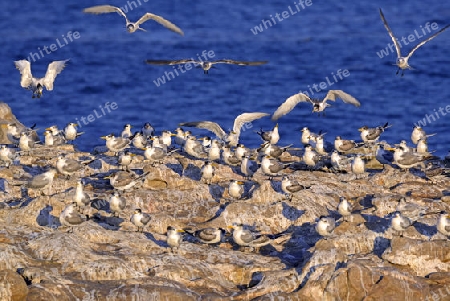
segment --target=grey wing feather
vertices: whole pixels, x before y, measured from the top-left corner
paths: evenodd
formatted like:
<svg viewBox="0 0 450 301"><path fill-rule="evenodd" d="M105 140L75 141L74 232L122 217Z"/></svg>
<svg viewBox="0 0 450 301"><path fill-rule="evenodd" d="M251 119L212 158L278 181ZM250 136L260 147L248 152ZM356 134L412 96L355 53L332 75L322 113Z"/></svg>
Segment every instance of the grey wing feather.
<svg viewBox="0 0 450 301"><path fill-rule="evenodd" d="M400 46L398 42L388 24L381 9L380 10L380 16L384 24L384 25L390 36L395 45L396 51L397 53L397 57L401 57Z"/></svg>
<svg viewBox="0 0 450 301"><path fill-rule="evenodd" d="M143 214L142 218L141 219L141 223L146 224L151 220L151 218L149 214Z"/></svg>
<svg viewBox="0 0 450 301"><path fill-rule="evenodd" d="M207 228L202 230L201 229L198 233L198 236L199 238L207 241L215 239L217 235L216 230L217 229L211 228Z"/></svg>
<svg viewBox="0 0 450 301"><path fill-rule="evenodd" d="M197 122L192 122L180 123L179 126L183 127L194 127L208 130L212 132L218 137L221 139L225 139L226 135L227 135L223 129L217 123L209 121L201 121Z"/></svg>
<svg viewBox="0 0 450 301"><path fill-rule="evenodd" d="M421 42L412 49L409 53L407 57L408 58L410 58L415 51L420 47L426 43L434 38L445 30L449 27L450 27L450 24L449 24L430 37L425 40Z"/></svg>
<svg viewBox="0 0 450 301"><path fill-rule="evenodd" d="M255 239L253 235L250 231L243 231L240 237L242 241L246 243L250 243Z"/></svg>
<svg viewBox="0 0 450 301"><path fill-rule="evenodd" d="M228 59L223 59L211 62L211 63L215 64L218 63L222 63L240 65L262 65L267 63L269 61L239 61Z"/></svg>
<svg viewBox="0 0 450 301"><path fill-rule="evenodd" d="M329 100L335 101L337 99L335 98L340 98L345 103L351 104L357 107L358 107L360 106L360 102L355 98L349 94L341 90L330 90L327 94L324 100L324 101Z"/></svg>
<svg viewBox="0 0 450 301"><path fill-rule="evenodd" d="M33 179L29 182L28 187L33 188L42 188L49 184L49 181L44 174L40 174L42 175L38 175L32 178Z"/></svg>
<svg viewBox="0 0 450 301"><path fill-rule="evenodd" d="M239 138L241 128L245 123L249 123L253 121L269 115L268 113L257 112L253 112L251 113L245 113L241 114L235 118L233 126L233 130L237 135Z"/></svg>
<svg viewBox="0 0 450 301"><path fill-rule="evenodd" d="M100 14L105 13L109 13L116 12L121 15L128 21L128 19L124 12L118 7L113 6L109 5L98 5L100 6L95 6L87 8L86 8L82 11L86 13Z"/></svg>
<svg viewBox="0 0 450 301"><path fill-rule="evenodd" d="M161 65L173 65L191 63L195 63L197 64L201 62L197 61L196 61L192 59L182 59L180 60L148 60L144 61L148 64Z"/></svg>
<svg viewBox="0 0 450 301"><path fill-rule="evenodd" d="M311 100L307 95L302 93L298 93L298 94L293 95L285 100L285 102L279 106L277 110L273 113L272 120L277 120L281 117L287 114L294 109L294 108L298 103L303 102L311 102Z"/></svg>
<svg viewBox="0 0 450 301"><path fill-rule="evenodd" d="M78 214L71 214L69 215L64 217L64 218L69 224L74 225L78 225L84 222L85 220Z"/></svg>
<svg viewBox="0 0 450 301"><path fill-rule="evenodd" d="M414 155L414 153L405 152L407 153L403 153L403 154L400 158L399 163L407 165L417 163L423 160L423 158L418 156Z"/></svg>
<svg viewBox="0 0 450 301"><path fill-rule="evenodd" d="M30 62L26 60L20 60L14 62L16 67L20 72L21 76L21 87L26 88L27 88L31 85L32 81L32 77L31 68Z"/></svg>
<svg viewBox="0 0 450 301"><path fill-rule="evenodd" d="M53 83L57 75L63 70L66 65L67 60L62 60L64 61L55 61L49 64L47 71L43 80L43 84L46 88L49 91L53 90Z"/></svg>
<svg viewBox="0 0 450 301"><path fill-rule="evenodd" d="M64 170L71 172L76 171L82 168L83 166L77 161L72 159L68 159L65 161Z"/></svg>
<svg viewBox="0 0 450 301"><path fill-rule="evenodd" d="M410 227L412 223L411 222L408 218L404 217L401 220L400 224L403 229L405 229L409 227L409 225Z"/></svg>
<svg viewBox="0 0 450 301"><path fill-rule="evenodd" d="M168 29L177 33L181 35L184 35L183 31L177 26L176 25L160 16L151 13L147 13L142 16L135 24L139 25L151 19L162 25Z"/></svg>

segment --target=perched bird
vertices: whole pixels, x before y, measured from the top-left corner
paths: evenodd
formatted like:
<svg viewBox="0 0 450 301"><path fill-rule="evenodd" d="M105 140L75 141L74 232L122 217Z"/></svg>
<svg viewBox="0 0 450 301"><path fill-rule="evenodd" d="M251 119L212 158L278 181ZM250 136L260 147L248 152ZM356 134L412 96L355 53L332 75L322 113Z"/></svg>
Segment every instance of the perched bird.
<svg viewBox="0 0 450 301"><path fill-rule="evenodd" d="M351 104L359 108L360 103L357 99L341 90L330 90L327 94L324 99L312 99L307 95L303 93L299 93L287 98L283 104L279 106L272 116L272 120L276 120L292 111L297 104L301 102L310 102L313 106L313 111L318 113L323 112L326 108L332 106L326 102L329 100L334 101L337 99L341 99L345 103Z"/></svg>
<svg viewBox="0 0 450 301"><path fill-rule="evenodd" d="M351 165L352 174L353 172L356 176L357 179L360 176L358 175L364 174L365 170L365 164L363 160L359 154L353 158Z"/></svg>
<svg viewBox="0 0 450 301"><path fill-rule="evenodd" d="M241 199L244 192L244 186L243 186L245 183L241 181L233 180L232 180L229 185L228 190L230 196L235 199Z"/></svg>
<svg viewBox="0 0 450 301"><path fill-rule="evenodd" d="M153 136L154 134L154 129L152 125L148 122L147 121L141 129L141 132L144 138L147 139Z"/></svg>
<svg viewBox="0 0 450 301"><path fill-rule="evenodd" d="M109 179L110 183L110 184L114 189L119 190L126 190L131 188L137 184L137 183L148 175L148 172L143 174L139 176L137 176L133 173L122 171L118 171L120 172L113 173L112 175L105 177L105 179Z"/></svg>
<svg viewBox="0 0 450 301"><path fill-rule="evenodd" d="M49 169L49 170L45 172L35 176L28 182L27 187L33 189L40 190L42 195L42 190L47 187L48 187L48 194L50 194L51 188L53 181L54 177L58 174L56 169Z"/></svg>
<svg viewBox="0 0 450 301"><path fill-rule="evenodd" d="M15 145L18 145L19 143L20 136L20 132L16 124L14 123L8 123L7 126L7 137L10 142Z"/></svg>
<svg viewBox="0 0 450 301"><path fill-rule="evenodd" d="M243 158L243 157L249 154L250 150L247 148L246 148L244 144L239 143L235 149L235 155L241 162Z"/></svg>
<svg viewBox="0 0 450 301"><path fill-rule="evenodd" d="M280 137L278 129L278 122L271 131L263 131L262 127L259 132L255 132L259 135L260 135L264 142L265 141L266 141L272 144L277 144L280 138Z"/></svg>
<svg viewBox="0 0 450 301"><path fill-rule="evenodd" d="M437 223L437 230L442 234L448 237L450 236L450 220L449 216L446 212L442 211Z"/></svg>
<svg viewBox="0 0 450 301"><path fill-rule="evenodd" d="M374 142L378 140L380 136L387 128L392 127L386 122L383 126L379 126L375 128L369 128L368 126L364 126L358 129L361 133L360 135L362 140L366 143Z"/></svg>
<svg viewBox="0 0 450 301"><path fill-rule="evenodd" d="M287 195L289 200L291 200L294 193L304 189L305 187L297 182L296 181L292 181L288 176L283 176L282 179L281 184L281 188L283 192Z"/></svg>
<svg viewBox="0 0 450 301"><path fill-rule="evenodd" d="M289 165L290 164L283 164L278 161L273 159L269 156L265 155L261 161L261 168L262 172L270 177L270 178L274 176L278 176L281 171Z"/></svg>
<svg viewBox="0 0 450 301"><path fill-rule="evenodd" d="M56 168L58 172L66 177L66 179L69 179L71 175L80 170L87 164L91 163L93 161L91 160L83 162L80 162L76 160L68 158L67 158L62 154L58 156L56 163Z"/></svg>
<svg viewBox="0 0 450 301"><path fill-rule="evenodd" d="M54 139L52 132L48 130L45 130L44 133L44 145L47 146L52 146L56 145Z"/></svg>
<svg viewBox="0 0 450 301"><path fill-rule="evenodd" d="M130 138L115 137L114 134L110 134L106 136L103 136L100 138L106 140L106 146L108 149L116 154L126 148L128 148L131 142Z"/></svg>
<svg viewBox="0 0 450 301"><path fill-rule="evenodd" d="M53 138L53 145L61 145L66 143L66 140L64 136L64 132L58 129L59 128L55 125L54 125L47 128L45 129L52 132Z"/></svg>
<svg viewBox="0 0 450 301"><path fill-rule="evenodd" d="M125 209L126 205L126 201L124 197L120 197L119 193L116 190L111 196L109 200L110 211L112 212L113 216L117 216L118 217L121 212Z"/></svg>
<svg viewBox="0 0 450 301"><path fill-rule="evenodd" d="M131 130L132 126L129 124L125 124L123 129L121 133L121 137L124 138L128 138L132 139L130 137L134 135L132 134Z"/></svg>
<svg viewBox="0 0 450 301"><path fill-rule="evenodd" d="M247 179L251 178L258 168L258 164L254 161L250 160L250 157L251 156L247 155L243 157L241 163L241 171Z"/></svg>
<svg viewBox="0 0 450 301"><path fill-rule="evenodd" d="M198 141L196 139L194 136L189 136L185 141L183 148L183 151L187 153L189 155L195 158L206 159L208 156L202 144Z"/></svg>
<svg viewBox="0 0 450 301"><path fill-rule="evenodd" d="M169 131L167 130L165 130L161 132L160 140L159 142L163 145L170 147L172 143L172 136L175 136L175 134L173 134Z"/></svg>
<svg viewBox="0 0 450 301"><path fill-rule="evenodd" d="M76 185L75 192L73 198L73 202L77 204L77 208L80 212L82 208L89 205L90 203L90 198L88 194L84 192L84 190L83 183L81 179L78 179Z"/></svg>
<svg viewBox="0 0 450 301"><path fill-rule="evenodd" d="M35 145L35 141L29 136L29 133L24 131L20 133L20 137L18 146L22 152L27 152L28 154Z"/></svg>
<svg viewBox="0 0 450 301"><path fill-rule="evenodd" d="M36 78L32 76L30 62L26 60L20 60L14 62L16 67L20 72L21 76L21 86L26 89L33 91L32 98L41 98L44 86L48 91L53 91L53 84L56 77L64 68L68 60L58 61L54 61L49 64L45 76L42 78Z"/></svg>
<svg viewBox="0 0 450 301"><path fill-rule="evenodd" d="M5 145L1 145L0 148L0 160L3 161L6 167L9 168L9 167L18 157L18 153L9 148Z"/></svg>
<svg viewBox="0 0 450 301"><path fill-rule="evenodd" d="M343 139L339 136L338 135L335 139L334 144L335 149L340 152L343 153L350 151L357 147L359 145L353 140L345 140Z"/></svg>
<svg viewBox="0 0 450 301"><path fill-rule="evenodd" d="M343 218L344 221L347 221L347 217L350 216L351 216L353 208L352 207L345 197L340 197L340 202L337 209L338 209L339 214L341 214Z"/></svg>
<svg viewBox="0 0 450 301"><path fill-rule="evenodd" d="M129 166L131 165L133 157L132 159L132 157L136 155L132 153L127 150L126 150L122 152L119 152L118 161L118 163L122 170L130 171Z"/></svg>
<svg viewBox="0 0 450 301"><path fill-rule="evenodd" d="M73 232L73 227L78 226L87 220L86 216L80 215L77 210L77 204L78 203L74 202L71 204L67 205L63 211L61 213L59 217L60 222L62 226L70 227L70 228L68 232Z"/></svg>
<svg viewBox="0 0 450 301"><path fill-rule="evenodd" d="M152 146L147 146L143 149L145 149L144 154L145 159L147 160L154 166L155 164L162 163L164 159L167 155L167 151L164 149L160 147Z"/></svg>
<svg viewBox="0 0 450 301"><path fill-rule="evenodd" d="M175 129L175 136L174 140L175 144L176 144L182 147L184 144L186 139L184 130L181 128L179 127Z"/></svg>
<svg viewBox="0 0 450 301"><path fill-rule="evenodd" d="M350 166L351 166L350 158L349 158L345 156L341 156L337 150L334 150L331 155L330 157L330 161L333 169L337 171L347 171L349 167Z"/></svg>
<svg viewBox="0 0 450 301"><path fill-rule="evenodd" d="M302 157L303 160L310 170L316 166L316 164L320 162L321 158L322 157L313 150L311 145L306 145L305 148L304 153Z"/></svg>
<svg viewBox="0 0 450 301"><path fill-rule="evenodd" d="M413 127L413 130L411 134L411 140L414 144L418 144L421 139L425 139L426 141L426 138L436 135L436 133L430 134L426 134L422 127L416 125L416 126Z"/></svg>
<svg viewBox="0 0 450 301"><path fill-rule="evenodd" d="M252 113L244 113L239 115L235 118L232 131L228 135L216 122L207 121L191 122L181 123L180 126L190 127L194 127L208 130L214 133L222 142L227 143L231 146L236 146L239 142L239 138L242 126L253 121L269 115L270 114L258 112L254 112Z"/></svg>
<svg viewBox="0 0 450 301"><path fill-rule="evenodd" d="M321 216L315 227L317 233L322 236L326 237L331 235L333 230L335 229L335 219L331 217L327 217Z"/></svg>
<svg viewBox="0 0 450 301"><path fill-rule="evenodd" d="M182 229L177 229L171 226L168 226L167 229L167 243L171 249L173 251L179 247L183 239L183 237L180 233L186 232Z"/></svg>
<svg viewBox="0 0 450 301"><path fill-rule="evenodd" d="M223 233L223 229L217 228L204 228L206 229L202 229L195 231L194 235L203 243L206 244L217 244L221 242L222 237Z"/></svg>
<svg viewBox="0 0 450 301"><path fill-rule="evenodd" d="M138 233L141 228L141 231L139 232L143 232L143 228L150 222L151 218L149 214L145 213L144 214L140 208L136 209L130 219L130 221L137 227L137 231Z"/></svg>
<svg viewBox="0 0 450 301"><path fill-rule="evenodd" d="M75 123L68 123L64 130L64 137L66 141L73 141L84 133L85 132L78 132L76 128L79 125Z"/></svg>
<svg viewBox="0 0 450 301"><path fill-rule="evenodd" d="M135 148L142 149L146 147L148 142L147 139L146 140L141 132L138 132L133 136L132 143Z"/></svg>
<svg viewBox="0 0 450 301"><path fill-rule="evenodd" d="M424 154L429 154L428 148L428 144L426 138L423 138L418 141L416 148L417 153Z"/></svg>
<svg viewBox="0 0 450 301"><path fill-rule="evenodd" d="M211 181L214 176L214 173L215 169L211 162L207 160L201 170L201 179L207 184L211 184Z"/></svg>
<svg viewBox="0 0 450 301"><path fill-rule="evenodd" d="M391 226L393 230L400 232L400 236L402 237L405 230L412 225L412 221L407 217L403 216L399 211L395 212L393 217L391 221Z"/></svg>
<svg viewBox="0 0 450 301"><path fill-rule="evenodd" d="M321 133L320 131L319 134L314 133L310 131L308 127L303 127L301 131L302 133L301 140L302 144L306 145L311 143L311 140L314 140L315 142L316 137L317 137L322 134Z"/></svg>
<svg viewBox="0 0 450 301"><path fill-rule="evenodd" d="M408 170L413 167L420 165L424 168L426 166L422 163L430 157L427 155L425 155L414 152L409 151L411 152L405 151L404 147L398 146L395 149L394 156L393 154L394 159L394 163L402 169L404 169Z"/></svg>
<svg viewBox="0 0 450 301"><path fill-rule="evenodd" d="M222 149L222 160L223 160L225 164L232 166L236 166L240 165L241 161L231 150L230 146L229 145L225 145Z"/></svg>
<svg viewBox="0 0 450 301"><path fill-rule="evenodd" d="M210 148L212 143L212 139L208 136L206 136L200 139L201 141L202 139L202 146L206 149Z"/></svg>
<svg viewBox="0 0 450 301"><path fill-rule="evenodd" d="M269 142L266 142L261 146L259 150L263 150L265 154L274 158L278 158L286 151L292 146L292 144L282 147L276 145Z"/></svg>
<svg viewBox="0 0 450 301"><path fill-rule="evenodd" d="M240 224L236 225L232 225L227 227L230 229L233 229L233 241L240 246L258 248L267 245L271 243L271 239L268 236L264 235L257 235L250 231L251 230L244 229L244 226Z"/></svg>
<svg viewBox="0 0 450 301"><path fill-rule="evenodd" d="M397 56L396 64L398 67L396 74L398 74L401 68L402 72L401 76L405 75L404 74L404 70L407 69L411 69L413 68L409 66L408 61L409 59L417 49L426 43L434 38L445 30L450 26L450 24L441 29L437 32L429 37L418 44L410 51L406 57L401 56L401 47L398 41L395 37L387 22L381 9L379 11L380 15L385 27L389 34L396 48Z"/></svg>
<svg viewBox="0 0 450 301"><path fill-rule="evenodd" d="M387 164L389 165L390 164L393 162L393 153L390 151L386 150L386 146L387 147L385 143L378 143L376 147L375 154L375 156L378 162L382 164L383 166Z"/></svg>
<svg viewBox="0 0 450 301"><path fill-rule="evenodd" d="M192 59L183 59L179 60L148 60L144 61L148 64L159 65L167 65L190 64L194 64L197 68L201 68L204 70L204 74L208 74L208 71L212 68L216 68L212 65L219 64L231 64L236 65L247 66L262 65L267 63L267 61L239 61L228 59L224 59L213 61L199 61Z"/></svg>
<svg viewBox="0 0 450 301"><path fill-rule="evenodd" d="M162 25L168 29L181 35L184 35L183 31L177 26L171 22L167 20L162 17L148 12L141 17L138 21L134 23L129 21L126 15L121 8L109 5L98 5L100 6L95 6L83 9L83 12L96 14L109 13L115 12L119 14L125 18L126 22L126 28L129 33L133 33L138 30L147 31L139 26L149 20L153 20Z"/></svg>

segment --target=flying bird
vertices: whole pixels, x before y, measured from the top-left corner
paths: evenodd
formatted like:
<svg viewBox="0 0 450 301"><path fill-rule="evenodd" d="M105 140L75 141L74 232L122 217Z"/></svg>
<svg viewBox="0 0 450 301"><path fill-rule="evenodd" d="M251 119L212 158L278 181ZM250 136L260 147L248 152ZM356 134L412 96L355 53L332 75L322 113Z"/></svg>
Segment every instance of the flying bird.
<svg viewBox="0 0 450 301"><path fill-rule="evenodd" d="M182 59L180 60L148 60L144 61L148 64L159 65L169 65L188 64L193 63L197 68L201 68L204 70L204 74L208 74L208 71L212 68L216 68L212 65L219 64L230 64L244 66L254 66L266 64L269 61L239 61L228 59L224 59L213 61L203 61L199 60L199 61L192 59Z"/></svg>
<svg viewBox="0 0 450 301"><path fill-rule="evenodd" d="M190 127L194 127L208 130L212 132L220 139L224 142L228 143L232 146L236 146L239 142L239 138L242 126L247 123L251 123L253 121L269 115L270 114L258 112L254 112L252 113L245 113L241 114L235 118L232 131L228 134L221 128L219 124L211 121L206 121L192 122L180 123L179 126Z"/></svg>
<svg viewBox="0 0 450 301"><path fill-rule="evenodd" d="M53 84L56 77L63 70L66 65L67 60L59 61L54 61L49 64L45 76L42 78L37 78L32 76L31 69L31 65L29 61L25 60L14 61L16 68L20 71L21 77L21 86L26 89L33 91L32 98L41 98L44 86L48 91L53 91Z"/></svg>
<svg viewBox="0 0 450 301"><path fill-rule="evenodd" d="M299 93L291 96L287 98L285 102L279 106L277 110L273 113L272 120L274 121L287 114L292 111L297 104L301 102L310 102L313 106L313 111L318 113L323 112L326 108L332 106L326 102L329 100L334 101L339 98L345 103L351 104L357 107L361 105L357 99L341 90L329 90L327 94L323 100L310 98L309 96L303 93Z"/></svg>
<svg viewBox="0 0 450 301"><path fill-rule="evenodd" d="M181 35L184 35L183 31L177 26L171 22L167 20L162 17L148 12L141 17L138 21L133 23L128 19L126 15L121 8L109 5L98 5L100 6L95 6L84 9L83 12L96 14L109 13L115 12L124 17L126 21L126 28L129 33L133 33L138 30L147 31L139 26L148 20L152 20L162 25L168 29Z"/></svg>
<svg viewBox="0 0 450 301"><path fill-rule="evenodd" d="M394 44L396 49L397 55L396 65L398 66L398 69L396 73L397 75L402 68L402 72L401 76L405 75L404 74L404 70L407 69L413 69L408 63L409 58L410 58L417 49L426 43L434 38L445 30L449 27L450 27L450 24L446 26L431 36L424 40L418 44L409 52L407 56L403 57L401 54L401 47L398 41L395 37L387 22L381 9L380 10L380 16L383 22L385 27L389 34Z"/></svg>

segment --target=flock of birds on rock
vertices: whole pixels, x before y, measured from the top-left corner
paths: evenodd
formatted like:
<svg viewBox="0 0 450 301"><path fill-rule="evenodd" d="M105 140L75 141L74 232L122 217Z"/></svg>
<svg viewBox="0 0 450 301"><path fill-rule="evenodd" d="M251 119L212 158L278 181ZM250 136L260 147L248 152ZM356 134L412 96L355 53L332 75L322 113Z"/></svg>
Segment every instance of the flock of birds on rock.
<svg viewBox="0 0 450 301"><path fill-rule="evenodd" d="M174 131L164 130L157 136L151 124L147 123L137 133L132 133L130 124L125 125L121 135L110 134L103 136L107 150L113 153L121 169L105 175L113 189L109 200L111 215L117 217L125 210L127 201L121 194L141 183L148 173L137 174L130 169L135 156L140 155L153 166L164 163L166 157L176 156L185 171L186 159L205 161L201 171L201 177L205 184L212 184L217 164L225 164L248 180L254 180L255 173L260 172L272 181L277 177L281 177L281 189L290 201L296 192L308 188L289 177L285 169L319 170L338 173L347 172L355 174L357 178L366 175L366 160L375 157L382 165L395 165L406 171L420 165L427 178L447 173L440 160L429 152L426 141L431 136L418 126L414 127L410 138L416 147L409 146L405 140L392 147L379 139L383 132L391 126L387 123L373 128L366 126L359 128L361 141L346 140L339 136L331 143L325 141L323 132L314 133L304 126L300 139L304 147L300 160L289 162L281 159L295 149L292 145L278 146L280 136L277 123L270 131L261 130L257 132L263 141L258 149L248 149L239 141L243 126L270 115L263 112L247 112L236 117L231 131L227 132L218 124L212 121L183 122ZM18 157L31 154L35 148L39 148L39 138L34 127L23 129L12 123L8 125L7 137L16 148L1 145L0 158L8 168L17 163ZM330 90L323 100L311 99L308 95L301 93L289 97L272 115L272 120L276 120L288 113L300 102L312 103L313 112L321 113L331 105L326 102L340 99L359 108L360 103L356 98L341 90ZM14 63L21 74L21 86L32 91L34 97L41 97L43 88L52 91L55 78L66 66L67 60L51 62L43 79L32 77L30 62L21 60ZM32 178L27 184L28 188L41 191L51 188L54 177L59 174L68 178L79 172L93 160L78 161L61 154L57 159L55 167ZM91 203L89 196L83 189L83 181L78 179L72 201L61 213L60 222L71 229L87 220L82 209ZM131 22L120 8L108 5L101 5L87 8L83 12L96 14L116 12L125 18L128 32L146 31L139 26L148 20L153 20L183 36L183 31L171 22L157 15L147 13L136 22ZM233 241L240 246L257 248L275 242L279 239L257 234L238 224L228 226L233 229ZM69 123L61 132L55 124L44 132L44 146L52 147L72 142L83 133L78 132L75 123ZM227 59L208 62L188 60L145 61L150 64L164 64L168 65L192 63L197 64L207 73L214 64L261 65L267 61L253 62L236 61ZM397 67L402 70L410 68L408 60L417 49L447 29L450 24L420 43L405 57L401 57L400 48L380 9L380 16L397 49ZM225 229L207 228L190 232L204 244L220 244ZM329 236L337 224L333 217L320 217L316 225L318 235ZM141 232L151 220L151 216L137 207L130 220ZM245 181L231 180L228 187L228 195L235 200L243 199ZM179 247L184 230L169 226L167 230L167 243L172 248ZM414 222L397 212L392 219L392 229L402 233ZM444 212L438 220L437 230L446 236L450 235L450 220ZM336 210L342 215L344 222L352 213L352 206L344 197ZM207 130L215 134L215 138L207 137L197 139L187 127Z"/></svg>

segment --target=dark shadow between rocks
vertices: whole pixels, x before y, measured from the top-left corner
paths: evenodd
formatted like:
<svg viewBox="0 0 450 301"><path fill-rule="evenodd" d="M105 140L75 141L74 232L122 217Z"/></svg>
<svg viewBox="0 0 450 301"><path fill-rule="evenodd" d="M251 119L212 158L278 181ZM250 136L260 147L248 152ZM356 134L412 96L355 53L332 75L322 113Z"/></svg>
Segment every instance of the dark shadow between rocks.
<svg viewBox="0 0 450 301"><path fill-rule="evenodd" d="M94 208L99 211L102 210L106 212L110 212L109 202L103 199L97 198L90 201L90 207Z"/></svg>
<svg viewBox="0 0 450 301"><path fill-rule="evenodd" d="M225 190L225 188L217 184L211 184L209 185L208 186L209 192L213 198L216 202L220 202L220 200L222 197Z"/></svg>
<svg viewBox="0 0 450 301"><path fill-rule="evenodd" d="M286 202L282 202L282 213L284 217L291 221L295 221L302 216L305 212L304 210L300 210L293 206L288 205Z"/></svg>
<svg viewBox="0 0 450 301"><path fill-rule="evenodd" d="M180 164L167 163L166 165L165 163L166 166L174 172L177 173L180 177L184 176L182 174L183 171L182 168Z"/></svg>
<svg viewBox="0 0 450 301"><path fill-rule="evenodd" d="M189 163L187 167L184 171L183 176L187 177L195 181L200 181L201 179L201 169L195 165Z"/></svg>
<svg viewBox="0 0 450 301"><path fill-rule="evenodd" d="M431 226L420 222L415 222L414 224L413 222L413 227L422 235L424 235L428 237L429 239L436 234L437 234L437 229L435 225Z"/></svg>
<svg viewBox="0 0 450 301"><path fill-rule="evenodd" d="M253 287L257 285L262 281L263 277L264 276L262 272L254 272L252 275L250 282L247 284L238 285L237 288L240 290L245 290Z"/></svg>

